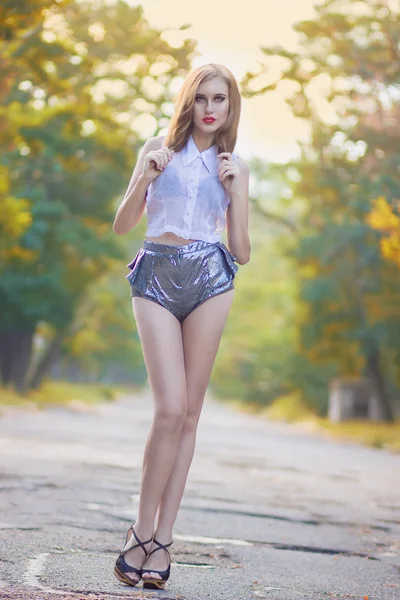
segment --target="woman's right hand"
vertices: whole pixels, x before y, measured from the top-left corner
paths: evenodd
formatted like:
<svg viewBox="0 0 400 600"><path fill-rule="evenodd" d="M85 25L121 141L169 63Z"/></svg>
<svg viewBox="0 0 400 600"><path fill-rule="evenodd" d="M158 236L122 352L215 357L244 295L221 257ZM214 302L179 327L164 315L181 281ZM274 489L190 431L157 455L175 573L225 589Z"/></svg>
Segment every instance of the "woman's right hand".
<svg viewBox="0 0 400 600"><path fill-rule="evenodd" d="M143 168L142 173L142 177L146 178L150 182L156 179L165 168L169 162L172 158L174 150L169 149L166 145L159 150L154 151L150 151L145 155Z"/></svg>

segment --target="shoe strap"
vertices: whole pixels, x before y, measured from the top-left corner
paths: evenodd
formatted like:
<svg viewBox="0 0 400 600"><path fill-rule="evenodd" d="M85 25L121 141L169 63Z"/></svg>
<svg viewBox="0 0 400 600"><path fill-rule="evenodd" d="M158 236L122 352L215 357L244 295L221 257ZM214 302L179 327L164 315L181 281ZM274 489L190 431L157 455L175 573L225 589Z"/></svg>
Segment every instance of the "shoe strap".
<svg viewBox="0 0 400 600"><path fill-rule="evenodd" d="M153 541L153 538L150 539L144 542L141 541L136 534L135 530L133 524L130 528L135 538L135 539L138 543L131 546L125 550L123 550L124 555L127 551L139 546L141 547L147 558L148 553L145 547L145 544L147 544L152 541Z"/></svg>
<svg viewBox="0 0 400 600"><path fill-rule="evenodd" d="M168 553L169 555L169 550L168 552L167 547L171 546L173 542L173 539L170 543L166 544L163 544L158 541L157 541L154 537L152 541L158 545L158 547L150 551L148 555L147 554L147 558L151 556L154 552L161 549L165 549Z"/></svg>

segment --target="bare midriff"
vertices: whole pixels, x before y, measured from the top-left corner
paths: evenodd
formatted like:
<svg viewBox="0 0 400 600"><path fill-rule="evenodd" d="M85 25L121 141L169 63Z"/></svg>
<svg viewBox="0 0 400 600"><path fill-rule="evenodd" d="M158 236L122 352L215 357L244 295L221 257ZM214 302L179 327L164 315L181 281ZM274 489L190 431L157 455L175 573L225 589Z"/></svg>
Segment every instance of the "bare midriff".
<svg viewBox="0 0 400 600"><path fill-rule="evenodd" d="M183 238L171 232L166 232L161 235L156 237L152 237L146 236L144 240L153 241L159 243L167 244L172 245L181 245L190 243L196 241L196 240L189 239Z"/></svg>

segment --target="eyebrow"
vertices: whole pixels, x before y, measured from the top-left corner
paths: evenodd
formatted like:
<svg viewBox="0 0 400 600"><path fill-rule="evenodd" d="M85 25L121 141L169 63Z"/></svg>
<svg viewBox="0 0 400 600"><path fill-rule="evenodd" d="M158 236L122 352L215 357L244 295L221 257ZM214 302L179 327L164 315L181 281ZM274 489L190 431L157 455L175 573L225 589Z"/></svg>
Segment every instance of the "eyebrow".
<svg viewBox="0 0 400 600"><path fill-rule="evenodd" d="M217 93L213 95L216 96L222 96L226 97L226 94L222 93ZM197 93L196 92L196 96L200 96L205 97L205 94Z"/></svg>

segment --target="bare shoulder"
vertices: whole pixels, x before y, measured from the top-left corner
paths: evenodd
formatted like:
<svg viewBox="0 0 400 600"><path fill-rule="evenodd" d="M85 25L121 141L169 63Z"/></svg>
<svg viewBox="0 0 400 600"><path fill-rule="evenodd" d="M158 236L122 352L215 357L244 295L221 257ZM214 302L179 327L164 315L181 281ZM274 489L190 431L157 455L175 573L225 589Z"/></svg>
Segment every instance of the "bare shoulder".
<svg viewBox="0 0 400 600"><path fill-rule="evenodd" d="M166 136L156 136L149 138L146 142L144 146L145 149L149 151L156 150L160 150L163 145L164 139L165 141Z"/></svg>
<svg viewBox="0 0 400 600"><path fill-rule="evenodd" d="M238 155L236 155L236 162L239 167L241 173L245 174L249 174L249 168L246 162Z"/></svg>

